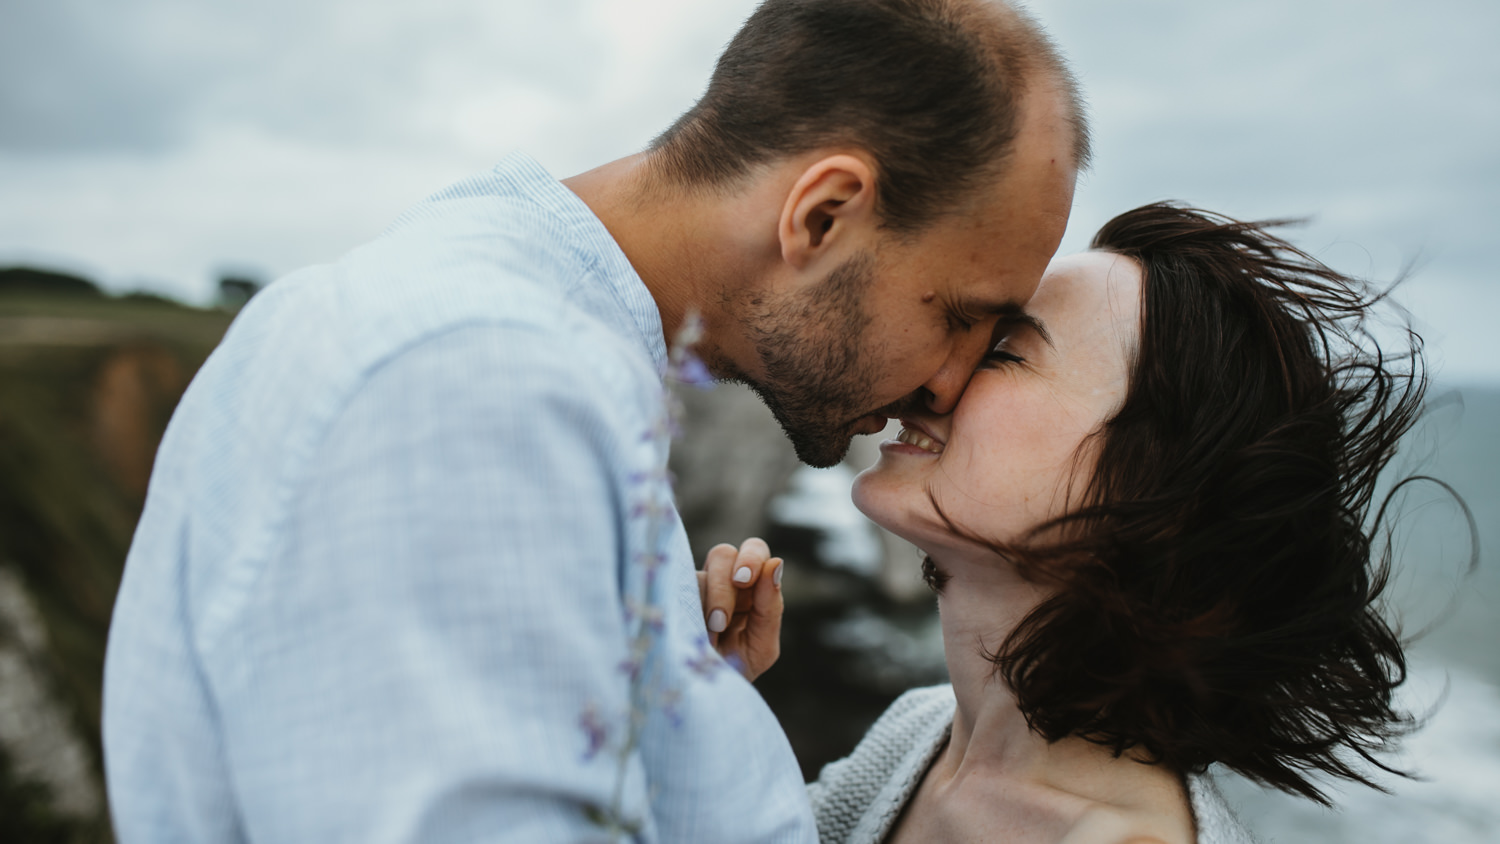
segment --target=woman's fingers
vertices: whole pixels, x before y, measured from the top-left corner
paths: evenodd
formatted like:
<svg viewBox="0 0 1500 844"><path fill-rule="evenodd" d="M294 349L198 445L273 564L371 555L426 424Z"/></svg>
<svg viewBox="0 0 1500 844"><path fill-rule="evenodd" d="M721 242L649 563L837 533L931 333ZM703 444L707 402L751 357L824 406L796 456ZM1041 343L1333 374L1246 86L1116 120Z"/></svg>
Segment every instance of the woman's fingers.
<svg viewBox="0 0 1500 844"><path fill-rule="evenodd" d="M778 623L784 609L782 593L780 588L784 565L782 558L773 558L767 562L762 571L762 576L754 586L752 601L755 618L767 620L775 619Z"/></svg>
<svg viewBox="0 0 1500 844"><path fill-rule="evenodd" d="M711 644L717 645L718 635L726 630L734 614L737 596L732 579L739 549L727 544L719 544L709 550L700 577L700 593L702 598L706 624Z"/></svg>
<svg viewBox="0 0 1500 844"><path fill-rule="evenodd" d="M769 548L763 540L752 537L741 544L739 548L726 544L717 545L710 549L703 568L704 576L700 582L700 595L703 599L706 624L710 633L723 633L734 619L737 611L749 609L752 597L747 592L758 580L763 566L770 557Z"/></svg>
<svg viewBox="0 0 1500 844"><path fill-rule="evenodd" d="M757 537L752 537L745 540L738 549L731 578L736 588L741 590L736 604L747 609L750 604L747 593L759 580L762 569L770 559L770 551L765 541Z"/></svg>
<svg viewBox="0 0 1500 844"><path fill-rule="evenodd" d="M710 549L698 579L710 644L753 680L776 662L780 654L780 632L784 610L781 584L784 562L779 558L772 558L764 540L752 537L737 547L723 543Z"/></svg>
<svg viewBox="0 0 1500 844"><path fill-rule="evenodd" d="M778 557L767 562L753 590L752 605L744 630L743 651L747 672L752 679L771 667L780 657L780 634L784 609L784 598L780 587L784 568L784 561Z"/></svg>

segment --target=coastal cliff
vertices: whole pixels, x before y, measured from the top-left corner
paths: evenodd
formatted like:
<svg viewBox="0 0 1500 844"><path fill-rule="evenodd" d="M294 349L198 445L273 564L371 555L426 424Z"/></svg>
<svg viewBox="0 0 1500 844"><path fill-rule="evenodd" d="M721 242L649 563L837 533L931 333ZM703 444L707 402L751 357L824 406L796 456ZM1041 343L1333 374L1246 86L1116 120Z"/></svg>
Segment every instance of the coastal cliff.
<svg viewBox="0 0 1500 844"><path fill-rule="evenodd" d="M103 656L111 608L128 546L144 500L155 449L182 391L232 319L223 311L187 308L152 296L105 297L83 278L14 268L0 271L0 840L64 842L109 840L102 781L99 734Z"/></svg>

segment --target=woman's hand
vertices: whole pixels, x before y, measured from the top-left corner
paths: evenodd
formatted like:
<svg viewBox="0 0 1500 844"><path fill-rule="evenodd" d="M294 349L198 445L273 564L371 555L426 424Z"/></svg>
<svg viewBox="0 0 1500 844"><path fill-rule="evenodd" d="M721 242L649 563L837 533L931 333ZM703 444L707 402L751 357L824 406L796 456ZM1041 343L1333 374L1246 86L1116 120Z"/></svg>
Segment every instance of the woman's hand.
<svg viewBox="0 0 1500 844"><path fill-rule="evenodd" d="M774 664L781 654L779 638L784 606L781 588L783 560L771 557L767 544L761 539L751 537L738 548L727 544L718 545L709 550L702 572L698 572L699 586L710 642L725 659L736 665L748 679L753 680Z"/></svg>

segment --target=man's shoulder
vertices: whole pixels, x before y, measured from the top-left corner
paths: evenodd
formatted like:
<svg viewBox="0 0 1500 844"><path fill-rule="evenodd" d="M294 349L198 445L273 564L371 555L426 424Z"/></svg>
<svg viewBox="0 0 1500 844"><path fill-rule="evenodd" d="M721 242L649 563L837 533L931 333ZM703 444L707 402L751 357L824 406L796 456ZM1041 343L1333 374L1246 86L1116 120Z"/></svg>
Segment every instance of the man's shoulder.
<svg viewBox="0 0 1500 844"><path fill-rule="evenodd" d="M399 225L378 238L349 252L331 267L289 280L289 292L312 314L346 331L351 342L379 347L398 347L418 337L473 323L505 324L533 331L559 333L578 332L590 317L607 325L615 315L590 311L579 292L591 286L592 262L573 245L546 225L543 212L507 196L482 196L437 202L441 210Z"/></svg>
<svg viewBox="0 0 1500 844"><path fill-rule="evenodd" d="M169 453L191 461L206 449L218 455L213 464L241 473L253 465L286 483L297 471L270 472L274 465L297 466L309 461L327 429L355 396L377 389L397 403L446 401L459 393L435 391L439 380L404 377L411 372L440 370L441 384L506 396L516 404L539 400L526 389L550 378L556 390L571 389L583 401L609 405L622 425L638 425L659 403L659 377L653 357L628 313L596 302L581 302L570 287L590 283L566 274L588 271L563 259L525 254L516 230L504 236L494 224L478 229L471 220L460 224L456 238L441 224L448 217L441 216L380 238L333 263L305 268L276 281L249 302L198 375L178 409L175 424L183 443ZM401 364L420 353L421 366Z"/></svg>
<svg viewBox="0 0 1500 844"><path fill-rule="evenodd" d="M285 369L284 378L323 377L343 382L362 379L390 360L434 338L460 329L482 327L520 347L542 342L564 349L566 358L583 363L605 359L654 378L656 365L632 314L609 292L609 280L599 278L585 253L534 218L546 213L504 197L482 196L450 200L464 206L412 219L332 263L303 269L273 283L243 310L224 342L226 353L241 347L256 350L259 366Z"/></svg>
<svg viewBox="0 0 1500 844"><path fill-rule="evenodd" d="M658 401L659 377L648 352L625 331L545 284L525 278L456 279L442 273L406 280L352 275L344 265L308 269L272 285L247 307L201 374L202 391L234 416L253 415L272 424L268 433L287 435L300 428L313 437L355 396L376 389L402 402L427 401L439 381L526 402L529 387L548 384L551 390L570 390L612 406L621 417L642 416ZM414 371L435 377L412 379Z"/></svg>
<svg viewBox="0 0 1500 844"><path fill-rule="evenodd" d="M170 526L191 509L205 564L194 579L195 594L216 607L264 564L267 543L279 542L290 508L320 475L332 447L378 454L383 449L458 451L496 441L527 442L537 435L587 437L593 451L619 460L619 473L635 467L635 444L660 404L660 381L650 355L628 331L581 306L555 285L472 255L417 255L376 242L337 262L305 268L274 282L249 302L196 377L179 405L159 454L152 486L160 503L154 525ZM227 621L209 621L205 640L218 641ZM215 619L237 619L236 611L209 613ZM451 434L486 438L470 442Z"/></svg>

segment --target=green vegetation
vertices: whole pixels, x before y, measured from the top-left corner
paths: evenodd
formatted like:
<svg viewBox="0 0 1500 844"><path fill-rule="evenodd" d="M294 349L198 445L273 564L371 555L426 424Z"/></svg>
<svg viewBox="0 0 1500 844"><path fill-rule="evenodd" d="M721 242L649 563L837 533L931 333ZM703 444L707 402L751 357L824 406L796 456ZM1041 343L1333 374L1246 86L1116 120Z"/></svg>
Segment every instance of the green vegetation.
<svg viewBox="0 0 1500 844"><path fill-rule="evenodd" d="M17 633L17 621L2 617L6 604L0 601L0 648L25 651L25 664L42 676L31 678L50 693L92 758L92 792L102 796L99 734L103 656L111 608L131 537L142 507L155 450L172 411L190 379L227 328L232 315L221 311L196 309L153 297L108 298L67 278L50 289L46 272L0 270L0 566L14 572L41 620L44 636L39 653ZM22 753L0 734L0 838L9 841L94 841L107 836L102 799L95 818L65 817L47 805L58 785L21 779ZM0 706L15 704L0 687Z"/></svg>

